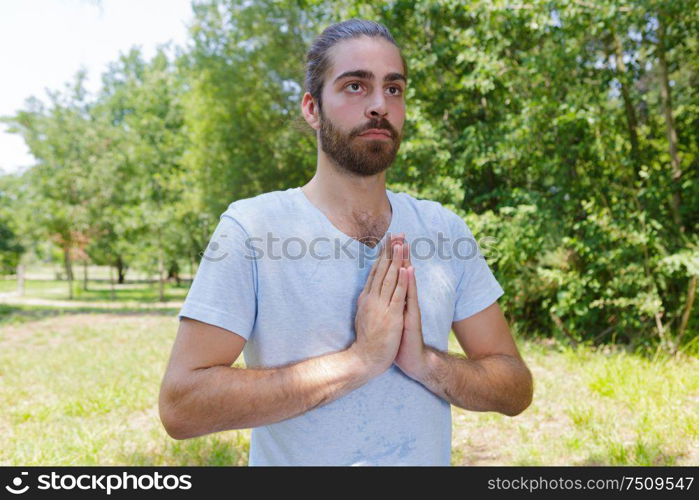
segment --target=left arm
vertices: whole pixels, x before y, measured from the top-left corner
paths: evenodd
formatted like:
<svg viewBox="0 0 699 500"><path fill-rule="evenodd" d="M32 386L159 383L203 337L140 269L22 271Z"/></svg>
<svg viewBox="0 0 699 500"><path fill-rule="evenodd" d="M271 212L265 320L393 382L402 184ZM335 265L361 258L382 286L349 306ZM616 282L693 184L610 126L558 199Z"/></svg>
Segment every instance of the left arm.
<svg viewBox="0 0 699 500"><path fill-rule="evenodd" d="M497 302L469 317L453 323L452 328L458 341L468 358L462 356L440 351L424 344L423 339L414 268L410 264L408 246L404 244L404 264L409 270L408 278L409 284L404 315L404 329L399 350L395 362L404 373L422 384L436 394L455 406L474 411L495 411L510 416L518 415L530 405L533 397L533 380L530 372L520 355L503 314Z"/></svg>
<svg viewBox="0 0 699 500"><path fill-rule="evenodd" d="M494 303L482 311L470 317L452 324L454 332L468 359L462 356L440 351L429 346L425 346L422 362L419 369L414 373L414 378L433 392L454 405L471 411L495 411L510 416L518 415L531 404L533 393L533 383L531 374L518 352L506 322L498 304Z"/></svg>

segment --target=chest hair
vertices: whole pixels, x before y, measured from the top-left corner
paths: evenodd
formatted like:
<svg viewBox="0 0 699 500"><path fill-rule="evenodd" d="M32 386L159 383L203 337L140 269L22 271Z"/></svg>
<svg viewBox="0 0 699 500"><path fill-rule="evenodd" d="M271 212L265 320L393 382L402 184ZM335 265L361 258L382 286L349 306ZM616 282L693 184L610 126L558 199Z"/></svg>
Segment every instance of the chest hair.
<svg viewBox="0 0 699 500"><path fill-rule="evenodd" d="M353 213L349 219L346 234L372 248L378 243L385 234L390 224L390 216L386 217L380 217L370 216L360 213Z"/></svg>

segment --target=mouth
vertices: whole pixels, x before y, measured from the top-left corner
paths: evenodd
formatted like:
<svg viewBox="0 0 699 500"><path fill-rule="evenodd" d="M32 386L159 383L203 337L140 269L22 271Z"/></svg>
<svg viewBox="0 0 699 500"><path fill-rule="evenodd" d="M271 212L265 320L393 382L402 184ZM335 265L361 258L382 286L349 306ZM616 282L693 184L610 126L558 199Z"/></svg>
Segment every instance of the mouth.
<svg viewBox="0 0 699 500"><path fill-rule="evenodd" d="M392 137L391 133L387 130L375 129L371 129L359 135L361 137L372 139L391 139Z"/></svg>

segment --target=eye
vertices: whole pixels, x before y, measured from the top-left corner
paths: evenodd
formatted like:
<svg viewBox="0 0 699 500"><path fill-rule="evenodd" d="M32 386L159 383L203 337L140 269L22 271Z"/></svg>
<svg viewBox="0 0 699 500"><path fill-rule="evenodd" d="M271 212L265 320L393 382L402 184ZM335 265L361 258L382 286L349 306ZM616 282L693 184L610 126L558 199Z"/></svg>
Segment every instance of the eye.
<svg viewBox="0 0 699 500"><path fill-rule="evenodd" d="M396 91L397 92L393 92L392 95L397 96L402 94L402 90L400 87L396 86L392 86L388 88L391 89L395 89Z"/></svg>
<svg viewBox="0 0 699 500"><path fill-rule="evenodd" d="M356 82L351 82L353 83L349 83L345 88L348 88L354 86L361 87L360 83ZM357 92L353 92L351 93L355 93Z"/></svg>

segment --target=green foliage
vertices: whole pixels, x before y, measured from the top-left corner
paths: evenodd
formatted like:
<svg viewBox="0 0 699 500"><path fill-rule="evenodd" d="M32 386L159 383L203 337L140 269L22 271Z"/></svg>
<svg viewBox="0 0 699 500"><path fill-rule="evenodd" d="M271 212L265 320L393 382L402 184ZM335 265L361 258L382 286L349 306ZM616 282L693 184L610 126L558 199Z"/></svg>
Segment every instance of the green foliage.
<svg viewBox="0 0 699 500"><path fill-rule="evenodd" d="M408 138L402 149L402 162L389 174L392 179L465 214L478 239L493 238L489 260L507 293L501 300L509 318L521 332L546 332L575 343L617 341L648 350L691 342L699 333L699 322L690 292L695 275L699 198L697 194L697 107L699 96L696 92L699 27L698 2L538 1L515 7L506 2L436 0L427 2L350 3L336 9L338 19L359 13L387 24L407 55L411 78L408 96ZM679 137L674 154L668 140L671 131ZM671 81L664 99L663 77ZM666 107L676 116L669 124ZM663 75L663 61L667 61L667 75Z"/></svg>
<svg viewBox="0 0 699 500"><path fill-rule="evenodd" d="M0 176L0 274L13 274L18 263L21 255L25 250L21 243L14 223L14 219L11 215L10 208L13 198L14 182L14 177L9 176Z"/></svg>
<svg viewBox="0 0 699 500"><path fill-rule="evenodd" d="M597 0L536 0L515 5L510 2L478 0L385 1L205 0L194 2L189 44L170 55L164 47L148 62L135 49L120 57L103 76L103 91L92 101L84 93L81 74L62 94L53 92L48 106L33 98L9 123L24 138L39 163L14 183L15 196L4 220L24 248L34 248L42 237L60 246L64 261L87 258L96 263L153 271L197 261L222 211L233 200L302 184L313 174L316 152L315 138L298 127L305 56L310 42L327 24L357 16L384 22L401 47L408 65L404 138L397 161L387 172L389 187L434 200L464 216L487 251L489 261L506 292L501 302L512 325L522 333L555 337L574 343L622 342L644 351L696 349L699 324L693 297L698 273L699 167L699 5L698 0Z"/></svg>
<svg viewBox="0 0 699 500"><path fill-rule="evenodd" d="M0 274L4 273L9 274L14 273L15 267L16 267L23 249L19 243L16 236L9 227L7 223L0 219Z"/></svg>

